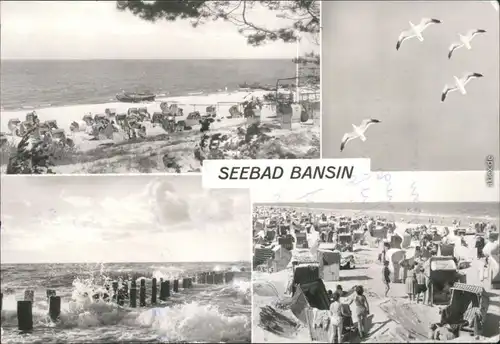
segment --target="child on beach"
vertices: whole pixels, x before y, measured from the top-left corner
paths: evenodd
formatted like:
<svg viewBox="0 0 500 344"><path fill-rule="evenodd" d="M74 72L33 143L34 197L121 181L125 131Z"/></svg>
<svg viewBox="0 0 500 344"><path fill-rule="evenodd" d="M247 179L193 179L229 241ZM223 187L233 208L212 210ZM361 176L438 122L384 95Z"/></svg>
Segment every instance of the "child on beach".
<svg viewBox="0 0 500 344"><path fill-rule="evenodd" d="M332 302L330 305L330 331L331 329L330 338L330 343L342 343L342 322L341 309L341 305L339 301L339 295L336 293L332 293Z"/></svg>
<svg viewBox="0 0 500 344"><path fill-rule="evenodd" d="M384 262L384 266L382 271L383 275L383 281L385 285L385 297L387 297L390 289L390 271L388 266L390 262L385 260Z"/></svg>
<svg viewBox="0 0 500 344"><path fill-rule="evenodd" d="M360 338L363 339L367 334L367 325L366 323L367 317L370 313L369 309L369 305L366 296L363 294L364 290L362 286L356 286L356 294L355 301L356 309L358 324L358 329Z"/></svg>

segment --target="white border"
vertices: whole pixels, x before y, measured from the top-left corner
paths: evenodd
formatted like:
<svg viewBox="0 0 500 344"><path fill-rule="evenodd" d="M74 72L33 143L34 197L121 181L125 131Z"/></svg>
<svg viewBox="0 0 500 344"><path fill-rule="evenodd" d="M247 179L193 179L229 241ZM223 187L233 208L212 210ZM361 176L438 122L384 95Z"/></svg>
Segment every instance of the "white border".
<svg viewBox="0 0 500 344"><path fill-rule="evenodd" d="M323 107L322 103L323 87L323 70L322 66L323 58L323 44L322 40L323 24L323 0L318 0L320 7L320 30L319 34L320 52L320 66L319 64L320 72L320 97L319 95L320 101L320 126L319 130L320 152L320 159L323 159L323 129L322 131L323 123Z"/></svg>
<svg viewBox="0 0 500 344"><path fill-rule="evenodd" d="M272 188L251 188L251 196L254 203L278 203L282 202L297 203L336 202L340 203L359 202L483 202L500 202L500 171L496 170L494 174L494 186L489 188L486 184L486 171L438 171L416 172L373 172L329 187L327 181L322 188L318 185L306 188L300 185L292 187L283 184Z"/></svg>

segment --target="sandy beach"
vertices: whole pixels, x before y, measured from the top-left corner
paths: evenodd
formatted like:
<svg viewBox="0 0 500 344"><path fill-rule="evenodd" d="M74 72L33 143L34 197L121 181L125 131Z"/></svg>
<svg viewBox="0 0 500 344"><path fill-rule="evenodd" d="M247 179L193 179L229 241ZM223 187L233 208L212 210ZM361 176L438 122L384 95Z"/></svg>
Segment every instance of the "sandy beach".
<svg viewBox="0 0 500 344"><path fill-rule="evenodd" d="M217 133L227 136L227 144L224 148L228 158L282 158L286 156L294 156L298 158L319 158L319 113L315 113L315 120L311 119L305 123L300 123L300 118L292 118L292 130L281 129L280 121L272 105L264 105L261 111L261 127L265 137L256 156L245 156L245 151L238 156L238 152L245 150L231 143L241 138L242 132L238 128L247 128L246 118L230 118L229 108L252 97L261 98L270 91L252 90L240 90L238 91L157 98L154 102L135 104L115 102L61 107L51 107L36 109L40 121L55 120L59 128L63 128L67 136L73 140L75 147L64 151L55 161L54 172L67 174L78 173L144 173L167 172L201 172L201 165L194 155L194 151L202 136L200 125L196 125L190 130L180 132L168 133L158 126L154 128L150 122L144 122L146 129L146 138L128 140L123 131L114 132L113 139L90 140L89 134L81 132L72 133L69 129L72 121L81 121L84 115L89 113L94 114L104 113L106 108L116 109L116 113L126 113L129 108L146 107L149 113L161 112L160 102L175 103L187 113L198 111L203 115L207 106L215 105L217 114L216 120L210 127L209 135ZM29 110L1 111L1 129L10 144L4 145L2 157L2 171L5 171L8 153L4 150L11 150L20 141L19 137L10 135L8 128L8 120L16 118L23 120ZM255 141L263 138L258 132Z"/></svg>
<svg viewBox="0 0 500 344"><path fill-rule="evenodd" d="M434 340L427 340L427 334L430 323L439 321L438 309L443 306L429 306L409 302L404 283L392 283L388 296L384 298L384 285L381 277L382 265L377 258L382 248L355 244L353 254L356 265L354 269L340 270L340 281L324 282L326 289L335 290L339 283L345 291L356 285L363 286L370 306L369 327L367 338L362 342L409 342L414 341L437 342ZM303 326L290 310L280 310L276 306L288 298L284 294L290 272L286 269L275 273L254 271L253 278L253 340L257 342L312 342L308 327ZM459 251L460 259L471 261L467 269L460 269L460 273L466 274L467 283L484 287L490 299L483 337L460 336L452 342L466 342L472 340L479 342L499 342L500 291L491 289L483 277L483 262L475 259L474 236L465 236L468 247L460 247ZM450 226L453 220L460 220L462 224L478 221L484 221L498 224L499 216L492 216L487 219L481 216L475 217L439 214L417 214L400 212L391 215L389 211L371 211L365 210L362 214L372 217L380 216L396 223L396 233L402 235L405 229L420 224L428 225L430 218L440 232L444 226ZM280 335L264 329L259 325L262 307L271 306L297 326L286 327ZM360 210L305 209L294 209L301 212L341 216L360 216ZM308 255L308 250L294 249L291 255ZM406 251L406 256L410 258L414 253L415 241ZM451 233L448 238L457 244L461 241ZM357 337L353 342L360 342ZM352 305L353 314L355 306Z"/></svg>

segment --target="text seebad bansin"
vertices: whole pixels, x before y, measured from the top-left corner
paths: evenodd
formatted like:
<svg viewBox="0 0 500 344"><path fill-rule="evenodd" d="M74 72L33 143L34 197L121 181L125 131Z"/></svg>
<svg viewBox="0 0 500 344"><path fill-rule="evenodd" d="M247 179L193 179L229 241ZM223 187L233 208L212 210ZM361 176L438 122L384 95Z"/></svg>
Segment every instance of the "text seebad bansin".
<svg viewBox="0 0 500 344"><path fill-rule="evenodd" d="M290 169L286 168L287 172L285 175L285 168L278 166L261 167L257 166L249 167L250 166L242 167L238 166L236 167L221 167L218 177L221 180L270 180L285 179L284 176L287 176L289 180L300 179L311 179L351 179L353 175L354 166L294 166Z"/></svg>

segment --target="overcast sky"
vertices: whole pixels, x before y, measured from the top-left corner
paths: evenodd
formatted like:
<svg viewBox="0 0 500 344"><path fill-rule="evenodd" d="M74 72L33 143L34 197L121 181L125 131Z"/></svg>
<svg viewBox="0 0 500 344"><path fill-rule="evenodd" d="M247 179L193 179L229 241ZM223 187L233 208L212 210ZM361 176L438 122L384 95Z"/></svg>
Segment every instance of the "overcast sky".
<svg viewBox="0 0 500 344"><path fill-rule="evenodd" d="M214 190L202 189L200 176L132 177L128 176L70 177L2 177L1 202L1 263L84 262L146 262L227 261L250 260L251 255L250 220L250 202L247 190Z"/></svg>
<svg viewBox="0 0 500 344"><path fill-rule="evenodd" d="M114 1L95 2L91 1L1 1L1 59L178 59L189 58L193 59L216 58L287 58L296 57L297 45L276 42L260 47L247 46L246 38L239 34L234 24L222 21L210 22L195 29L186 21L167 22L163 21L152 23L144 21L128 12L117 11ZM258 6L247 14L247 19L257 24L262 24L269 28L291 24L275 17L277 13ZM300 45L300 51L307 52L320 49L305 36Z"/></svg>

